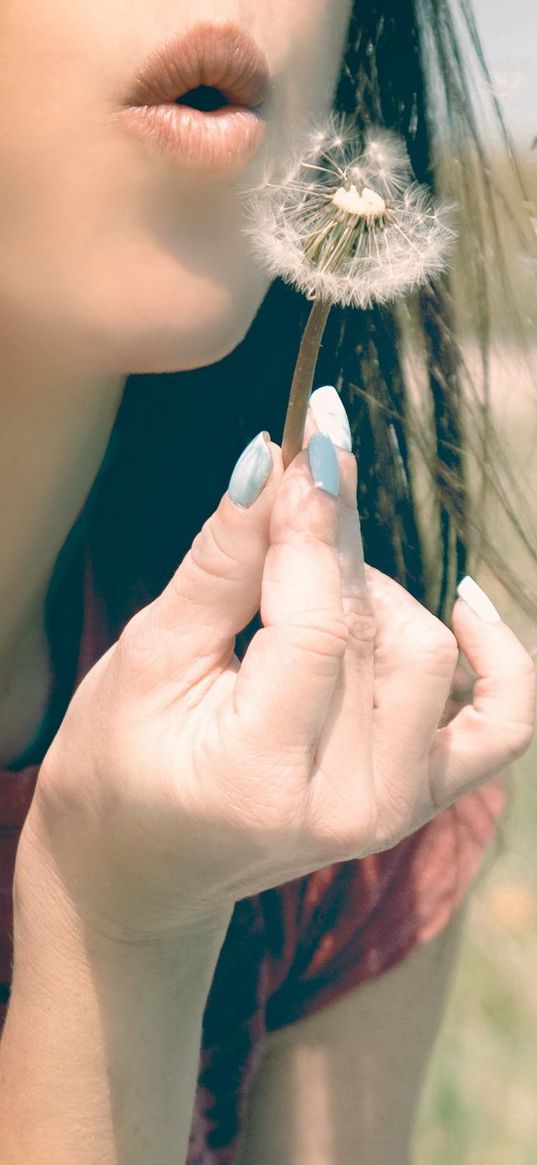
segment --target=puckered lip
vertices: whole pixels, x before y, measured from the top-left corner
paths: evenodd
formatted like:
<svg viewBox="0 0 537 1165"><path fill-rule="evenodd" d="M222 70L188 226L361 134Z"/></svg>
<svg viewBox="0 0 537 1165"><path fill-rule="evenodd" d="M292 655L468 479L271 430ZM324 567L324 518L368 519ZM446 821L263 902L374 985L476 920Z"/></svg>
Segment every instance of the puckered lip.
<svg viewBox="0 0 537 1165"><path fill-rule="evenodd" d="M269 86L269 69L265 55L249 34L238 25L231 22L219 24L207 21L197 23L184 34L170 39L150 54L137 71L133 88L127 99L127 106L161 105L176 101L201 86L211 87L220 91L230 106L259 110L267 99Z"/></svg>

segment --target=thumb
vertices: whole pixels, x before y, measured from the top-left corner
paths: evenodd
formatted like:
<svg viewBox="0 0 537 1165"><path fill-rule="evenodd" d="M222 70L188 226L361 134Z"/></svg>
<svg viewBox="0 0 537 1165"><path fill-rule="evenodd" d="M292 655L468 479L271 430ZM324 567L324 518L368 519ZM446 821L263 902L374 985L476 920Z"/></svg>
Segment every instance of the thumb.
<svg viewBox="0 0 537 1165"><path fill-rule="evenodd" d="M217 509L208 519L164 591L152 605L151 621L155 629L172 631L180 635L187 654L218 658L233 651L235 637L251 620L260 606L262 576L269 543L269 532L272 507L283 471L280 448L270 441L270 435L262 431L250 442L236 464L228 488Z"/></svg>

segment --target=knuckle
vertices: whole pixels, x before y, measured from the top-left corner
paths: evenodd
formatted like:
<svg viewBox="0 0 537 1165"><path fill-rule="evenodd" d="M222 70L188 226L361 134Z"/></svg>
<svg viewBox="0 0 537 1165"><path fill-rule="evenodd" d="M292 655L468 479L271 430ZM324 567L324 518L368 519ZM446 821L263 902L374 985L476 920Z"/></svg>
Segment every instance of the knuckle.
<svg viewBox="0 0 537 1165"><path fill-rule="evenodd" d="M306 654L310 660L315 660L321 671L324 667L330 674L334 669L334 665L338 668L347 648L349 636L349 631L347 623L343 615L339 616L332 611L328 612L320 610L310 612L308 623L292 623L288 629L288 637L293 646Z"/></svg>
<svg viewBox="0 0 537 1165"><path fill-rule="evenodd" d="M354 651L365 656L373 655L377 631L377 622L372 611L368 610L360 611L352 610L347 613L346 617L348 633L348 647Z"/></svg>
<svg viewBox="0 0 537 1165"><path fill-rule="evenodd" d="M344 794L340 791L336 794L329 777L312 790L309 809L309 824L315 845L329 863L352 860L363 856L375 850L379 819L377 801L362 772Z"/></svg>
<svg viewBox="0 0 537 1165"><path fill-rule="evenodd" d="M459 647L456 637L449 628L433 615L429 615L423 622L414 624L409 634L409 648L413 655L428 659L443 670L454 671L457 665L459 657Z"/></svg>
<svg viewBox="0 0 537 1165"><path fill-rule="evenodd" d="M355 860L366 856L377 849L378 815L376 804L370 799L368 804L358 806L354 813L350 813L345 820L340 820L338 828L333 833L336 844L336 857L331 860L344 861Z"/></svg>
<svg viewBox="0 0 537 1165"><path fill-rule="evenodd" d="M215 578L225 581L232 581L241 577L244 571L244 562L235 554L230 546L225 544L219 532L218 524L212 518L207 520L201 530L194 539L185 563L181 564L170 581L169 586L182 600L192 598L197 601L199 576Z"/></svg>
<svg viewBox="0 0 537 1165"><path fill-rule="evenodd" d="M214 519L210 519L204 525L200 533L194 541L192 548L192 556L195 563L206 572L213 573L216 566L219 577L223 571L235 575L242 570L243 564L240 559L232 550L232 545L226 544L221 536L222 532L221 527Z"/></svg>

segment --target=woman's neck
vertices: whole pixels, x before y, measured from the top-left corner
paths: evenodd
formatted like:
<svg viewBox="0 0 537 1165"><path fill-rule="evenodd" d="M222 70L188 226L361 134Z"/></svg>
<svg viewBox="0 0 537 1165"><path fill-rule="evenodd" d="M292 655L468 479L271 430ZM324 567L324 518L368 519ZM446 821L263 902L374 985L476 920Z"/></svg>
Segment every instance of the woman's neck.
<svg viewBox="0 0 537 1165"><path fill-rule="evenodd" d="M64 366L51 371L52 364L39 366L27 357L0 369L0 756L2 752L2 726L16 722L16 710L8 708L10 701L19 705L31 681L32 668L37 664L36 654L46 650L43 623L45 598L58 556L83 507L103 460L125 386L126 377L70 374Z"/></svg>

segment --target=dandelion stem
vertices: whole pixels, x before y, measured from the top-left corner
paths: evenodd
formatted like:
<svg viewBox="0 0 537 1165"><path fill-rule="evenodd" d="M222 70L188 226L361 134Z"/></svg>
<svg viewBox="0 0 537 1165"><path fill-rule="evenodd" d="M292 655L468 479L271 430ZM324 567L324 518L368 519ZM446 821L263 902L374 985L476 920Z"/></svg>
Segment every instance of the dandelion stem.
<svg viewBox="0 0 537 1165"><path fill-rule="evenodd" d="M332 304L326 300L315 300L312 307L301 341L291 387L282 440L282 455L284 467L286 469L298 452L302 449L307 412L315 368L324 331Z"/></svg>

